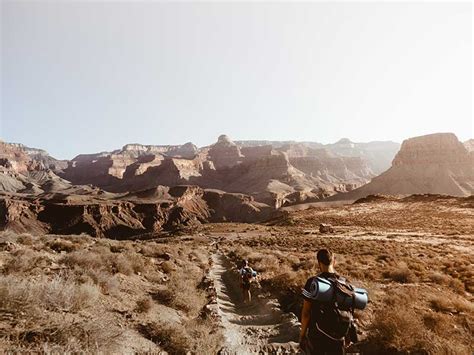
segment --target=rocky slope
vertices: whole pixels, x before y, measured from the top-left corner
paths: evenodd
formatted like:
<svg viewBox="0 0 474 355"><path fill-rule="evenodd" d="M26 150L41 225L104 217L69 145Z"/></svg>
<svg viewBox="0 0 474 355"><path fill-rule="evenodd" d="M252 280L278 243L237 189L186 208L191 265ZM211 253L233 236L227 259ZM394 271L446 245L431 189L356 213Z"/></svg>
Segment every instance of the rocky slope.
<svg viewBox="0 0 474 355"><path fill-rule="evenodd" d="M30 195L12 194L0 194L0 230L10 230L18 232L65 234L75 234L86 233L92 236L125 239L167 231L174 231L184 228L197 226L202 223L231 221L248 223L262 221L274 216L277 212L268 206L254 201L250 196L239 194L230 194L220 191L202 189L196 186L177 186L172 188L161 187L132 194L87 194L79 195L59 193L54 195L34 197Z"/></svg>
<svg viewBox="0 0 474 355"><path fill-rule="evenodd" d="M154 146L128 145L117 151L92 155L80 155L72 160L60 176L76 184L90 184L112 192L134 191L152 188L161 185L173 186L181 184L192 184L206 188L223 190L228 192L249 194L259 201L278 207L283 205L324 198L340 191L348 191L369 181L374 176L364 159L351 157L342 157L316 149L319 145L311 145L299 143L288 143L262 142L267 144L260 145L258 141L240 145L232 141L225 135L221 135L215 144L198 149L190 143L180 146Z"/></svg>
<svg viewBox="0 0 474 355"><path fill-rule="evenodd" d="M453 133L437 133L408 139L404 141L400 150L393 161L392 166L389 170L373 179L370 183L359 188L349 193L338 196L332 199L357 199L373 194L392 194L397 195L420 194L443 194L457 196L471 196L474 192L474 152L469 152Z"/></svg>
<svg viewBox="0 0 474 355"><path fill-rule="evenodd" d="M47 154L40 152L26 153L24 146L0 142L0 230L6 229L21 232L67 234L85 233L95 236L103 236L115 238L128 238L143 234L171 231L212 221L216 222L227 221L252 222L264 220L274 215L275 210L267 205L255 201L252 197L241 194L232 194L215 190L205 190L196 186L178 186L181 181L188 181L202 169L198 159L186 159L181 156L193 157L196 153L193 145L173 147L127 145L122 150L109 154L101 153L76 157L65 170L55 170L64 177L69 175L72 167L74 184L58 175L43 163ZM99 185L115 186L118 191L108 192L96 186L80 184L89 182ZM156 180L165 182L171 187L157 185ZM150 155L151 150L157 155Z"/></svg>

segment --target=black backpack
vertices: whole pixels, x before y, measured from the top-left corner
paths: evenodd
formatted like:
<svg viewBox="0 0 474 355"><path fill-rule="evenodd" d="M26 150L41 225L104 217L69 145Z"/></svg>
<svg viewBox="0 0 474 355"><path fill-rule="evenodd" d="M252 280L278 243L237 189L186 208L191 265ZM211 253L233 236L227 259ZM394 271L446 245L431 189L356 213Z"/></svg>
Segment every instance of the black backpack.
<svg viewBox="0 0 474 355"><path fill-rule="evenodd" d="M242 275L242 280L248 284L253 277L252 269L250 267L246 267L244 268L243 269L244 273Z"/></svg>
<svg viewBox="0 0 474 355"><path fill-rule="evenodd" d="M319 307L315 322L315 329L327 337L336 340L341 340L345 338L353 325L353 317L354 309L343 304L338 304L338 301L347 297L354 297L354 289L344 278L327 278L333 285L335 289L332 300L329 302L318 302Z"/></svg>

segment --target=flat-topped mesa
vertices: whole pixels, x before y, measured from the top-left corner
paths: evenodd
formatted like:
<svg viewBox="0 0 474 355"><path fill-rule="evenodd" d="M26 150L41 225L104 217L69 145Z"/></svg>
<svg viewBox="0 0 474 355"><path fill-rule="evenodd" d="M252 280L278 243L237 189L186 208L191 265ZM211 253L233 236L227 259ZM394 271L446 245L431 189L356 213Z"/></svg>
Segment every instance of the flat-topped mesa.
<svg viewBox="0 0 474 355"><path fill-rule="evenodd" d="M215 168L218 170L232 167L242 162L243 156L239 148L236 144L231 141L229 137L225 135L220 135L217 142L209 148L208 156L213 163Z"/></svg>
<svg viewBox="0 0 474 355"><path fill-rule="evenodd" d="M453 133L437 133L408 139L404 141L399 152L395 157L391 166L405 166L416 165L416 166L437 164L450 165L458 163L467 163L469 159L469 154L466 148L457 138Z"/></svg>
<svg viewBox="0 0 474 355"><path fill-rule="evenodd" d="M369 183L349 193L334 197L333 199L356 199L375 194L398 195L421 194L442 194L456 196L471 196L474 192L474 154L468 151L453 133L438 133L408 139L403 142L400 150L393 161L392 167L382 174L376 177Z"/></svg>

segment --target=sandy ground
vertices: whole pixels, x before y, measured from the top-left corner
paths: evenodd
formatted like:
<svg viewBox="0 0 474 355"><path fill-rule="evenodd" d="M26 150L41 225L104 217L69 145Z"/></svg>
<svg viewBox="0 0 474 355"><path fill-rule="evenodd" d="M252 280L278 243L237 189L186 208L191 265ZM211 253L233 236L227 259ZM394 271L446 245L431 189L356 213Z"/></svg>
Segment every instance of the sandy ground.
<svg viewBox="0 0 474 355"><path fill-rule="evenodd" d="M250 305L242 304L239 283L239 277L233 266L224 255L217 253L212 255L213 265L210 275L214 282L217 293L218 312L224 332L225 342L221 354L298 354L298 348L297 344L299 327L299 323L295 315L290 313L286 314L281 311L277 301L263 297L254 297Z"/></svg>

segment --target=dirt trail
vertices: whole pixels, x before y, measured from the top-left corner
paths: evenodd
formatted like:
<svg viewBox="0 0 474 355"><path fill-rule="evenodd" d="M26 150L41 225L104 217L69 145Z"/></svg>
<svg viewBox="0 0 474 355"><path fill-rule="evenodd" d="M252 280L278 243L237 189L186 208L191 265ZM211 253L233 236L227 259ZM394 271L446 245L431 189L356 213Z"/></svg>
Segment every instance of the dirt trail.
<svg viewBox="0 0 474 355"><path fill-rule="evenodd" d="M217 253L212 255L213 265L210 275L214 282L217 294L218 313L224 330L225 342L221 354L298 354L298 347L296 342L298 338L299 326L296 316L283 313L280 309L277 301L255 297L250 305L242 305L241 300L241 290L239 286L239 278L232 265L224 255Z"/></svg>

